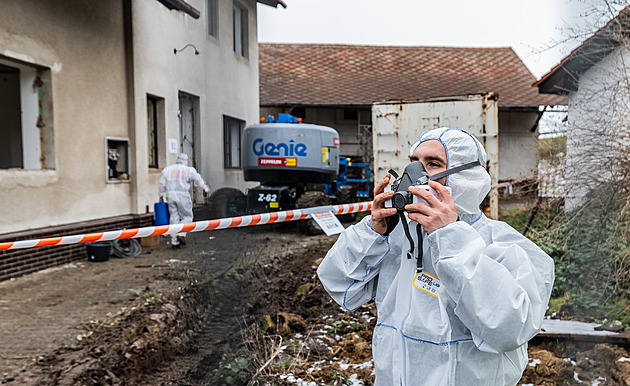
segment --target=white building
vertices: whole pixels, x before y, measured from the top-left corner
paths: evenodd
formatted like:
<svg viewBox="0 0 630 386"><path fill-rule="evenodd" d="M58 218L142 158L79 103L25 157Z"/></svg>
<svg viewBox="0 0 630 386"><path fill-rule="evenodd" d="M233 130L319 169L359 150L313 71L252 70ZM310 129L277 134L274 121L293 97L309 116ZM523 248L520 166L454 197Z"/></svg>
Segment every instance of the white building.
<svg viewBox="0 0 630 386"><path fill-rule="evenodd" d="M258 121L258 86L257 3L275 6L285 4L280 0L105 0L100 1L58 0L8 0L3 2L0 23L0 194L3 207L0 218L0 242L152 224L153 203L157 201L158 180L161 169L174 162L179 151L189 152L195 166L213 190L227 185L244 187L239 156L240 132L245 125ZM40 257L44 252L33 250L0 253L0 280L84 255L84 247L68 246L54 251L66 253L53 262Z"/></svg>
<svg viewBox="0 0 630 386"><path fill-rule="evenodd" d="M540 93L568 95L568 117L565 183L565 208L570 209L583 204L586 193L613 180L621 180L628 169L627 156L630 145L630 77L627 73L630 69L630 52L627 37L627 28L630 23L630 7L628 7L581 44L536 83Z"/></svg>

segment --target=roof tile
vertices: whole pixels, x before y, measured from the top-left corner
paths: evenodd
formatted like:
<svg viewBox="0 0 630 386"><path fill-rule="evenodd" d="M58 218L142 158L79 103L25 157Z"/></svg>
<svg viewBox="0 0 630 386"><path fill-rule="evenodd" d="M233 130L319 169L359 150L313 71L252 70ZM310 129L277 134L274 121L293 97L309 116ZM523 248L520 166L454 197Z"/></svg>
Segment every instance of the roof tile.
<svg viewBox="0 0 630 386"><path fill-rule="evenodd" d="M539 94L533 84L536 80L513 50L509 48L472 48L405 46L387 46L260 43L259 67L260 71L260 101L262 105L294 104L313 105L369 105L374 102L395 99L414 99L484 93L493 91L499 94L499 106L530 106L566 104L566 99L560 96Z"/></svg>

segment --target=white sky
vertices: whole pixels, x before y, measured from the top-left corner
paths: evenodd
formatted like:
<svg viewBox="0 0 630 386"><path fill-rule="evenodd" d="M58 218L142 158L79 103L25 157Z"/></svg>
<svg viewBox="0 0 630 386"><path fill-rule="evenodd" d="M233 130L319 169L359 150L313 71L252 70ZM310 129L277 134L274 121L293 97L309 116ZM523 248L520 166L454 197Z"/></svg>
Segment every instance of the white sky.
<svg viewBox="0 0 630 386"><path fill-rule="evenodd" d="M553 42L562 40L567 34L567 24L572 25L578 18L580 5L574 0L376 0L284 0L288 8L258 5L258 37L260 42L289 43L326 43L384 45L450 46L461 47L512 47L538 80L575 47L576 43L547 49Z"/></svg>

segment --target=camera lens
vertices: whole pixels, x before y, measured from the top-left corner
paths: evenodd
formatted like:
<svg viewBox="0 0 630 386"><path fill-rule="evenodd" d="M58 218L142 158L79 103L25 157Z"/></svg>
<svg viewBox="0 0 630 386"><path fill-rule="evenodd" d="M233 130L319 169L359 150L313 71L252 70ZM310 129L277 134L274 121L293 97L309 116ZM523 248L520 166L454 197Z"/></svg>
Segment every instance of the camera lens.
<svg viewBox="0 0 630 386"><path fill-rule="evenodd" d="M406 204L410 202L408 198L409 195L410 197L410 193L406 191L402 192L396 192L392 200L393 204L394 207L398 210L404 210Z"/></svg>

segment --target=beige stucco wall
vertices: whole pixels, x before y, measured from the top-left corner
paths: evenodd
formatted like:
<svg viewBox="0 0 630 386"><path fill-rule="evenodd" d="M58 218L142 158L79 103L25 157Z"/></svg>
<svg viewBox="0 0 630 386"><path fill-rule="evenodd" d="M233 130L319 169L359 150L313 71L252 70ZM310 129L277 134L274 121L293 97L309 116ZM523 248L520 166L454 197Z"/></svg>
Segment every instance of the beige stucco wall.
<svg viewBox="0 0 630 386"><path fill-rule="evenodd" d="M45 130L47 135L54 129L54 163L49 158L46 163L54 166L53 170L0 170L0 199L2 206L0 221L0 233L35 228L116 215L130 212L130 183L106 184L105 136L128 138L128 132L122 6L121 0L106 0L95 2L76 0L17 0L3 2L0 14L0 58L19 61L31 65L44 67L50 81L44 84L44 92L52 95L52 117L47 118Z"/></svg>
<svg viewBox="0 0 630 386"><path fill-rule="evenodd" d="M206 29L206 0L189 0L190 4L201 12L199 20L177 11L170 11L156 0L105 0L96 2L77 0L16 0L4 2L0 14L0 61L16 61L45 69L43 95L52 95L52 104L43 107L51 115L45 123L44 136L54 135L54 152L47 151L46 170L0 170L0 197L3 206L0 224L0 233L24 230L151 210L158 197L158 179L161 168L174 162L176 156L167 153L167 137L179 138L179 92L199 97L197 149L197 168L213 191L224 186L244 188L253 185L243 182L242 171L223 169L223 114L251 123L258 122L258 59L256 19L256 1L239 0L248 11L248 58L243 58L233 52L232 33L232 1L219 1L219 38L208 36ZM130 181L112 184L106 181L106 136L130 140ZM162 98L164 123L161 136L159 169L148 169L146 94ZM131 33L125 35L125 4L130 4ZM176 55L172 51L189 43L196 45L200 55L189 49Z"/></svg>
<svg viewBox="0 0 630 386"><path fill-rule="evenodd" d="M223 115L228 115L251 124L258 122L258 57L255 1L239 1L248 11L248 57L244 58L233 51L232 30L232 1L218 1L219 31L217 39L207 34L207 12L205 0L190 0L190 4L202 13L198 20L180 12L170 11L155 1L135 0L133 4L134 56L134 82L136 141L138 157L136 163L139 191L136 204L140 211L157 200L159 170L147 168L147 142L146 95L150 94L164 99L165 111L165 138L179 138L179 91L198 97L200 106L198 134L195 145L197 169L213 191L224 186L237 187L243 190L252 184L244 183L242 170L226 170L223 166ZM176 154L168 154L165 143L158 151L166 155L166 160L160 164L160 168L175 162ZM179 49L190 43L194 45L201 54L194 56L194 50L190 48L176 54L172 50Z"/></svg>

